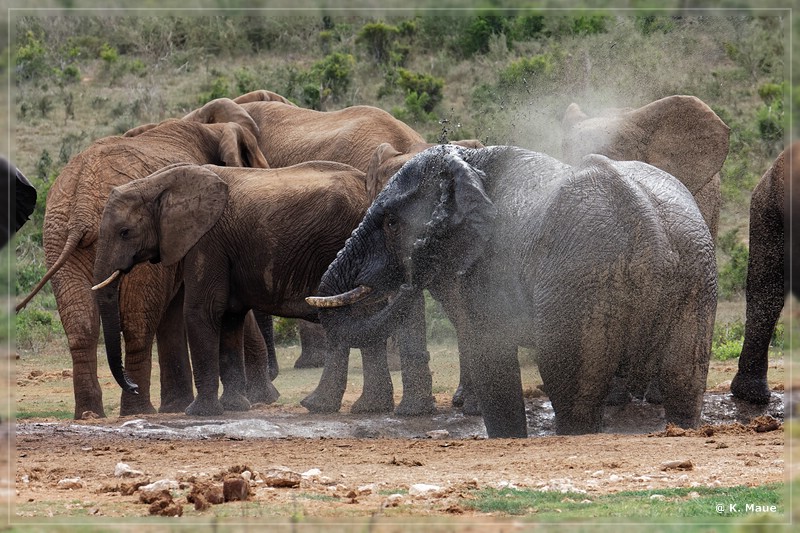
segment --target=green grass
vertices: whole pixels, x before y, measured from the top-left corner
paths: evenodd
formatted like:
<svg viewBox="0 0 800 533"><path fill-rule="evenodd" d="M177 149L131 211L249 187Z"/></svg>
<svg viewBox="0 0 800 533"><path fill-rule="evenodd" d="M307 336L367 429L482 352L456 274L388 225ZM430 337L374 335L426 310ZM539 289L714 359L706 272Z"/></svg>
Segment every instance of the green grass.
<svg viewBox="0 0 800 533"><path fill-rule="evenodd" d="M474 499L466 504L469 508L486 513L498 513L514 515L536 515L537 519L549 519L558 518L563 514L579 520L586 518L616 519L622 517L627 521L640 517L644 519L665 522L673 522L677 519L692 518L729 518L747 513L746 505L776 506L777 511L773 515L783 518L786 487L782 483L755 487L709 488L702 487L639 491L626 491L614 494L598 496L582 493L545 492L532 490L499 489L483 489L474 494ZM723 512L717 512L717 505L722 506ZM730 511L734 505L737 512Z"/></svg>

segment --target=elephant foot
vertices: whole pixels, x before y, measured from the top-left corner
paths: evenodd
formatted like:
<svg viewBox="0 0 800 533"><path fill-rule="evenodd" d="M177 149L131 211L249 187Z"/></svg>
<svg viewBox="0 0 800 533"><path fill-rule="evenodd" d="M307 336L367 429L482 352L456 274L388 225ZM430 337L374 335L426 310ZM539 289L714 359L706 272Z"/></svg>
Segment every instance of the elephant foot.
<svg viewBox="0 0 800 533"><path fill-rule="evenodd" d="M453 395L452 400L452 406L457 408L463 406L465 397L465 389L463 384L459 384L456 390Z"/></svg>
<svg viewBox="0 0 800 533"><path fill-rule="evenodd" d="M632 398L631 394L627 390L614 388L615 389L611 390L606 398L605 403L606 405L615 406L621 406L631 402Z"/></svg>
<svg viewBox="0 0 800 533"><path fill-rule="evenodd" d="M392 393L388 395L384 394L379 396L362 394L354 403L351 408L349 413L356 414L381 413L391 413L394 409L394 401Z"/></svg>
<svg viewBox="0 0 800 533"><path fill-rule="evenodd" d="M247 398L251 404L261 403L266 404L270 404L276 401L280 397L280 393L271 382L265 382L256 386L247 386Z"/></svg>
<svg viewBox="0 0 800 533"><path fill-rule="evenodd" d="M187 407L191 404L194 398L190 395L179 398L169 399L165 399L161 404L159 408L159 413L179 413L184 412Z"/></svg>
<svg viewBox="0 0 800 533"><path fill-rule="evenodd" d="M655 381L651 381L644 395L644 400L651 404L658 405L663 404L663 397L661 391L659 387Z"/></svg>
<svg viewBox="0 0 800 533"><path fill-rule="evenodd" d="M145 414L154 414L158 412L147 397L138 398L141 395L134 395L123 391L120 406L120 416L127 416Z"/></svg>
<svg viewBox="0 0 800 533"><path fill-rule="evenodd" d="M300 404L310 412L315 413L334 413L339 411L341 407L341 396L336 399L330 396L326 396L322 393L316 390L300 401Z"/></svg>
<svg viewBox="0 0 800 533"><path fill-rule="evenodd" d="M555 431L557 435L577 435L599 433L601 428L601 419L593 420L584 419L576 420L578 419L565 420L556 415L555 420Z"/></svg>
<svg viewBox="0 0 800 533"><path fill-rule="evenodd" d="M85 402L80 404L76 404L74 415L74 420L79 420L83 419L85 413L94 413L99 418L105 418L106 416L101 402Z"/></svg>
<svg viewBox="0 0 800 533"><path fill-rule="evenodd" d="M324 353L314 353L310 355L306 354L305 352L301 352L301 354L295 362L293 367L297 369L310 368L320 368L324 367L324 361L325 357Z"/></svg>
<svg viewBox="0 0 800 533"><path fill-rule="evenodd" d="M765 377L753 376L748 375L737 372L731 384L730 390L734 397L754 404L761 405L768 404L772 396Z"/></svg>
<svg viewBox="0 0 800 533"><path fill-rule="evenodd" d="M462 406L462 411L464 415L473 416L478 416L482 415L482 411L479 400L476 395L470 393L464 394L464 400Z"/></svg>
<svg viewBox="0 0 800 533"><path fill-rule="evenodd" d="M246 396L238 392L224 392L220 398L220 402L225 410L230 411L248 411L251 407L250 401L248 400Z"/></svg>
<svg viewBox="0 0 800 533"><path fill-rule="evenodd" d="M424 398L413 397L412 398L404 394L403 397L395 410L395 414L401 416L418 416L432 414L436 412L435 400L433 396L428 396Z"/></svg>
<svg viewBox="0 0 800 533"><path fill-rule="evenodd" d="M191 416L218 416L224 414L224 408L222 403L216 398L212 398L206 399L198 397L185 409L185 414Z"/></svg>

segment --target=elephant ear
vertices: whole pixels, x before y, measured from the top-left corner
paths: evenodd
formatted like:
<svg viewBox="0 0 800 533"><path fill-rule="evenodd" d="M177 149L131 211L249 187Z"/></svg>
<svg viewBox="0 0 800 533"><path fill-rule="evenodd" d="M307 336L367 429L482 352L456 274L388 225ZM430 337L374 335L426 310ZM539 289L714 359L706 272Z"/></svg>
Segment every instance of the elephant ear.
<svg viewBox="0 0 800 533"><path fill-rule="evenodd" d="M638 159L653 165L672 174L685 184L692 194L697 193L720 171L728 154L730 129L709 106L694 96L677 95L663 98L623 115L625 124L629 124L641 132L642 138L637 140L640 153Z"/></svg>
<svg viewBox="0 0 800 533"><path fill-rule="evenodd" d="M235 123L225 123L220 140L219 149L219 155L225 166L263 168L269 168L269 165L257 142L256 138L246 129Z"/></svg>
<svg viewBox="0 0 800 533"><path fill-rule="evenodd" d="M210 101L200 108L193 111L183 117L183 120L205 123L207 124L233 122L246 128L255 136L259 135L260 129L249 113L236 102L228 98L219 98Z"/></svg>
<svg viewBox="0 0 800 533"><path fill-rule="evenodd" d="M140 181L143 191L153 191L153 203L156 207L156 224L159 240L159 252L162 264L168 266L181 260L203 235L217 223L227 203L228 186L217 174L207 168L195 165L178 165L162 171ZM143 192L143 199L149 196L147 192Z"/></svg>
<svg viewBox="0 0 800 533"><path fill-rule="evenodd" d="M385 164L391 159L401 155L402 154L389 143L381 143L375 150L373 154L366 170L366 190L368 198L374 200L378 193L380 192L397 169L393 166L386 169Z"/></svg>
<svg viewBox="0 0 800 533"><path fill-rule="evenodd" d="M126 131L122 136L125 137L133 137L137 136L158 126L160 123L149 123L132 128Z"/></svg>
<svg viewBox="0 0 800 533"><path fill-rule="evenodd" d="M465 274L484 252L494 230L494 222L497 216L497 209L484 190L485 173L466 162L456 152L449 152L444 155L445 179L441 184L442 192L441 202L435 209L430 223L431 230L447 241L446 250L456 258L455 271L459 276Z"/></svg>

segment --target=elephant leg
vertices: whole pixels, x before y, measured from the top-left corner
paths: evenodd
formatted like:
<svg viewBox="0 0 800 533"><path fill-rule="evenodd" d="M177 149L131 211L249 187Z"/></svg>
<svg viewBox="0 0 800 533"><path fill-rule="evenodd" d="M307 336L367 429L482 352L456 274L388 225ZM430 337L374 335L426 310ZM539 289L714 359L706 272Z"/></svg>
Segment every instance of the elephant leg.
<svg viewBox="0 0 800 533"><path fill-rule="evenodd" d="M244 325L246 315L242 314L226 313L222 319L222 326L220 338L219 359L220 378L223 386L223 392L220 398L220 402L225 409L231 411L248 411L251 406L246 394L246 383L244 349Z"/></svg>
<svg viewBox="0 0 800 533"><path fill-rule="evenodd" d="M326 355L325 363L320 381L315 390L307 396L300 402L303 407L314 413L329 413L339 411L347 383L347 378L350 348L343 345L333 345Z"/></svg>
<svg viewBox="0 0 800 533"><path fill-rule="evenodd" d="M394 408L393 387L386 357L386 341L367 347L362 347L363 389L362 394L351 408L351 413L357 414L368 413L382 413L391 412Z"/></svg>
<svg viewBox="0 0 800 533"><path fill-rule="evenodd" d="M426 331L424 294L420 291L410 313L404 319L396 334L400 354L401 372L403 387L402 399L394 413L399 415L416 416L433 413L436 411L435 400L432 393L432 376L429 365L430 356L426 344Z"/></svg>
<svg viewBox="0 0 800 533"><path fill-rule="evenodd" d="M275 349L273 320L272 316L257 310L253 310L252 313L261 332L262 337L266 347L266 353L268 374L271 382L279 375L279 366Z"/></svg>
<svg viewBox="0 0 800 533"><path fill-rule="evenodd" d="M244 357L246 384L246 395L251 404L260 403L270 404L277 400L280 395L272 383L269 371L268 351L267 343L253 313L251 312L246 315L244 327ZM269 321L271 325L271 316Z"/></svg>
<svg viewBox="0 0 800 533"><path fill-rule="evenodd" d="M666 423L685 428L694 428L699 425L709 365L713 332L713 318L716 305L716 301L709 301L705 305L710 311L702 311L704 304L700 302L691 302L683 312L663 344L665 350L660 356L656 353L656 360L660 361L657 381L662 394Z"/></svg>
<svg viewBox="0 0 800 533"><path fill-rule="evenodd" d="M219 310L219 317L203 318L209 314L193 311L193 306L189 300L187 290L184 313L190 350L190 355L195 386L197 393L192 403L186 408L185 413L191 416L215 416L224 414L224 408L218 397L220 377L221 313ZM220 320L219 324L214 324L215 320Z"/></svg>
<svg viewBox="0 0 800 533"><path fill-rule="evenodd" d="M72 375L75 404L74 411L74 419L81 419L84 412L92 412L101 417L105 417L101 390L97 373L97 345L100 332L100 319L97 304L91 294L88 278L80 278L78 273L72 272L71 264L67 263L51 280L59 314L67 339L72 362Z"/></svg>
<svg viewBox="0 0 800 533"><path fill-rule="evenodd" d="M169 304L159 325L156 335L160 373L161 397L159 412L165 413L182 412L194 399L192 376L185 326L183 320L183 287Z"/></svg>
<svg viewBox="0 0 800 533"><path fill-rule="evenodd" d="M123 327L123 337L125 341L125 368L128 375L138 386L139 394L133 394L125 391L121 392L120 416L127 416L139 414L152 414L157 412L150 399L150 390L152 366L152 347L156 332L126 331Z"/></svg>
<svg viewBox="0 0 800 533"><path fill-rule="evenodd" d="M481 332L472 336L473 343L461 353L467 356L470 379L480 403L480 407L487 433L490 438L527 438L527 422L523 397L521 377L516 345L503 338L495 337L488 339L491 335Z"/></svg>
<svg viewBox="0 0 800 533"><path fill-rule="evenodd" d="M746 284L746 313L745 336L736 374L731 384L731 391L734 397L756 404L765 404L769 402L770 392L767 381L769 343L785 302L784 261L784 235L782 222L770 221L767 216L751 210L750 248Z"/></svg>
<svg viewBox="0 0 800 533"><path fill-rule="evenodd" d="M295 368L319 368L324 366L325 362L325 355L329 349L329 344L324 329L320 324L316 324L305 320L298 320L298 324L301 347L301 353L294 365Z"/></svg>

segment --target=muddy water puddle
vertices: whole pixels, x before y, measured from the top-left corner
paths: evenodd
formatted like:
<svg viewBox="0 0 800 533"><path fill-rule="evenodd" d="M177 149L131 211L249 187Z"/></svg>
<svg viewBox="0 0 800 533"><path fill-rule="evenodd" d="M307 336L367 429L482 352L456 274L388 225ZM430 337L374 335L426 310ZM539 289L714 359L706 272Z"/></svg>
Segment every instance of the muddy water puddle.
<svg viewBox="0 0 800 533"><path fill-rule="evenodd" d="M487 436L480 416L466 416L458 410L441 408L437 414L417 417L401 417L390 415L373 415L289 413L274 413L266 409L232 414L222 419L215 418L175 417L135 419L105 425L74 423L49 423L21 422L17 424L16 435L32 435L55 431L87 436L109 433L132 438L163 440L224 438L237 440L255 438L443 438L458 439L481 438ZM729 393L706 393L701 424L747 423L758 416L768 415L780 421L784 420L784 392L773 392L769 405L755 406L733 399ZM624 406L606 408L602 432L607 433L648 433L663 430L666 425L662 406L635 400ZM530 436L554 435L554 415L549 400L541 398L525 400ZM788 392L790 416L796 416L794 394Z"/></svg>

